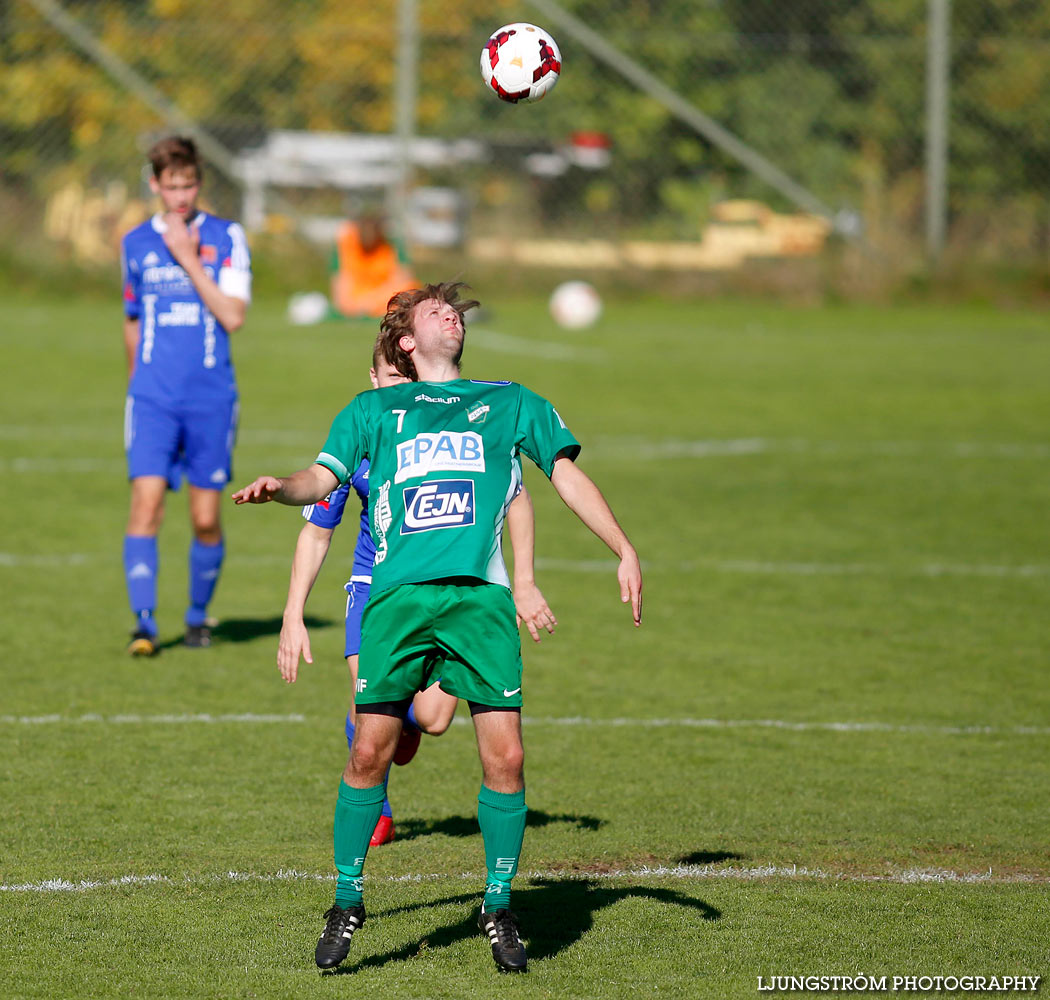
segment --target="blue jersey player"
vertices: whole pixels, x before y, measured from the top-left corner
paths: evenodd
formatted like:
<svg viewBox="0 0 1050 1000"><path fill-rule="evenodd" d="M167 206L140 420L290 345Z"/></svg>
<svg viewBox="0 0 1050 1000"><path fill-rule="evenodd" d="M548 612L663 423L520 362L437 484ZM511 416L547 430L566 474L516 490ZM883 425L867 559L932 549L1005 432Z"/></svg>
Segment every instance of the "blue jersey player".
<svg viewBox="0 0 1050 1000"><path fill-rule="evenodd" d="M242 227L196 208L203 175L193 140L170 136L150 149L151 188L164 210L125 235L122 242L124 336L129 372L124 429L131 497L123 554L128 597L136 621L129 650L132 655L151 655L157 651L156 605L158 560L157 535L162 520L166 489L177 489L184 474L189 483L189 511L194 536L189 551L189 599L185 619L185 644L196 648L211 644L207 612L222 566L224 549L220 518L221 493L231 475L231 459L237 421L238 400L228 335L242 326L251 294L250 258Z"/></svg>
<svg viewBox="0 0 1050 1000"><path fill-rule="evenodd" d="M309 637L303 620L305 604L328 551L333 531L342 521L348 504L355 510L354 498L360 501L360 524L350 579L346 584L345 655L351 678L351 693L356 689L363 609L369 597L375 551L368 514L369 466L367 459L355 470L349 481L320 501L302 509L307 522L301 530L294 555L278 653L278 665L284 678L291 683L296 679L300 657L312 664ZM553 633L556 620L533 579L534 521L531 500L523 487L507 511L507 526L514 554L514 600L519 623L524 622L537 642L541 628ZM435 683L415 696L393 758L394 764L408 764L419 745L420 729L431 735L441 735L450 725L459 701ZM369 375L375 389L411 380L382 358L378 343ZM381 815L370 839L371 847L393 842L395 833L389 797L384 799ZM353 695L345 726L348 745L352 745L356 720Z"/></svg>

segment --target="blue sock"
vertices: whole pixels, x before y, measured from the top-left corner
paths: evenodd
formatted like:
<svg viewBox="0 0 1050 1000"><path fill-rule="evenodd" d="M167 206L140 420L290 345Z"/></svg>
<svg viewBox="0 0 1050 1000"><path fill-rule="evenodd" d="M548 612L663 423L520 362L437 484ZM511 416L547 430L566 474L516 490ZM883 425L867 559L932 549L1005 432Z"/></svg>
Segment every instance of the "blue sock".
<svg viewBox="0 0 1050 1000"><path fill-rule="evenodd" d="M384 791L384 799L382 809L382 815L392 819L392 810L387 791L390 772L390 768L389 766L384 777L383 785Z"/></svg>
<svg viewBox="0 0 1050 1000"><path fill-rule="evenodd" d="M156 607L158 556L157 540L155 536L143 536L125 535L123 547L123 561L128 597L132 612L138 619L138 627L155 636L157 629L153 618Z"/></svg>
<svg viewBox="0 0 1050 1000"><path fill-rule="evenodd" d="M384 798L382 808L382 815L387 817L392 818L392 811L389 799L386 794L390 771L389 766L383 781L384 793ZM355 730L355 727L348 712L346 719L345 730L348 748L351 747Z"/></svg>
<svg viewBox="0 0 1050 1000"><path fill-rule="evenodd" d="M190 546L189 565L189 597L190 605L186 613L185 625L196 626L203 625L207 616L207 607L213 595L219 577L224 556L224 540L214 545L207 545L194 538Z"/></svg>

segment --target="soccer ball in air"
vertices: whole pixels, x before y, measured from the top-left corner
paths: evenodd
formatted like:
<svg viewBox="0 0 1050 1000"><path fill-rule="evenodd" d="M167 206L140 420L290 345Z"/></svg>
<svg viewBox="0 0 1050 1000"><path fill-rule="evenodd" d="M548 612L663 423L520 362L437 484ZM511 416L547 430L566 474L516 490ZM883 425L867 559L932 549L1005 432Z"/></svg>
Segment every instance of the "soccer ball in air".
<svg viewBox="0 0 1050 1000"><path fill-rule="evenodd" d="M517 22L502 26L489 38L481 53L480 66L484 82L501 100L511 103L539 101L556 85L561 69L561 56L557 45L549 32L531 23Z"/></svg>
<svg viewBox="0 0 1050 1000"><path fill-rule="evenodd" d="M596 322L602 312L602 303L597 291L588 283L581 281L569 281L558 286L552 294L549 303L550 313L557 324L568 329L581 329L589 326Z"/></svg>

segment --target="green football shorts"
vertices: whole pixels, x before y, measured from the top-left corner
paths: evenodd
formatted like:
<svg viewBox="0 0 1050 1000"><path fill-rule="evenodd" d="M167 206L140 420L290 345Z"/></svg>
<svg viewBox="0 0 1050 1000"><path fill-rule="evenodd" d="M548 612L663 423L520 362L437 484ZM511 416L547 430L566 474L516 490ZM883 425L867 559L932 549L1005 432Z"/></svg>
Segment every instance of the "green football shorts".
<svg viewBox="0 0 1050 1000"><path fill-rule="evenodd" d="M442 689L459 698L490 707L513 709L522 707L522 658L513 599L510 590L500 585L459 579L452 581L397 585L370 598L363 613L356 704L360 706L405 700L439 678Z"/></svg>

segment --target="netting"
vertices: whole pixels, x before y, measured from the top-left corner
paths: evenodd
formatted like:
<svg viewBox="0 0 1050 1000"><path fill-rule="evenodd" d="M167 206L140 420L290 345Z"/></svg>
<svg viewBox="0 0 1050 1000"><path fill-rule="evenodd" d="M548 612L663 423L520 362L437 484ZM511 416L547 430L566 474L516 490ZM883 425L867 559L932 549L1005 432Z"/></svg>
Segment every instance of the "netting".
<svg viewBox="0 0 1050 1000"><path fill-rule="evenodd" d="M305 235L323 244L338 218L378 205L407 222L406 239L420 248L448 246L521 266L565 263L598 267L732 268L761 257L819 254L837 229L892 255L920 259L926 250L929 4L922 0L567 0L565 4L419 0L409 22L397 1L233 0L219 7L199 0L7 1L0 6L0 247L111 261L119 232L146 212L144 151L155 138L191 127L214 139L206 192L211 205L257 231ZM948 251L992 260L1045 259L1050 242L1050 6L1015 0L956 0L949 7L946 194ZM477 60L488 33L505 22L546 19L562 50L564 73L553 95L536 105L504 105L482 87ZM749 162L696 126L689 109L727 134L754 159ZM602 45L570 28L555 10L576 18ZM789 190L754 168L755 159L791 183ZM405 61L405 30L416 37L415 57Z"/></svg>

